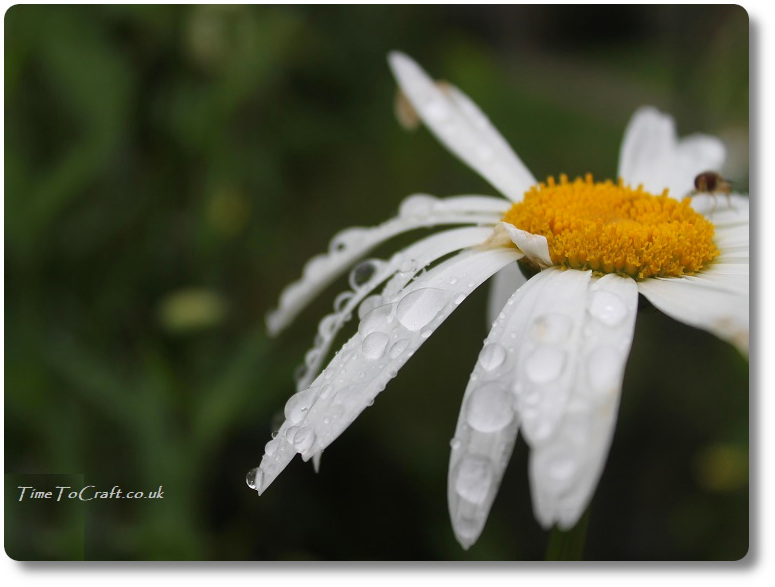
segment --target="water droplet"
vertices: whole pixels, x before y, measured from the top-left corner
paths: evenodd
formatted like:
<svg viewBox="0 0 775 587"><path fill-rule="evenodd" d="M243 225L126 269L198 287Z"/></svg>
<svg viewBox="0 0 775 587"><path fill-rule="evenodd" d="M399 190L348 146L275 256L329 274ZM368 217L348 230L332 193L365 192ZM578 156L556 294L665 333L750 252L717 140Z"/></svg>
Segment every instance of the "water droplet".
<svg viewBox="0 0 775 587"><path fill-rule="evenodd" d="M296 430L292 437L288 437L297 452L302 453L308 450L313 444L315 439L315 435L312 429L308 427L303 427Z"/></svg>
<svg viewBox="0 0 775 587"><path fill-rule="evenodd" d="M383 328L392 321L393 304L386 304L375 308L363 316L358 328L358 332L364 337L379 329Z"/></svg>
<svg viewBox="0 0 775 587"><path fill-rule="evenodd" d="M589 382L592 390L596 395L602 399L617 392L620 385L622 362L622 355L616 348L609 346L604 346L596 349L590 354L587 364Z"/></svg>
<svg viewBox="0 0 775 587"><path fill-rule="evenodd" d="M458 450L462 444L460 440L456 438L452 438L450 442L450 446L452 450Z"/></svg>
<svg viewBox="0 0 775 587"><path fill-rule="evenodd" d="M573 459L568 456L560 456L552 459L548 464L547 470L550 476L557 481L566 481L570 479L577 470L577 466Z"/></svg>
<svg viewBox="0 0 775 587"><path fill-rule="evenodd" d="M382 297L376 294L367 297L361 302L358 308L358 316L361 320L364 316L377 307L383 304Z"/></svg>
<svg viewBox="0 0 775 587"><path fill-rule="evenodd" d="M361 228L348 228L337 233L332 239L329 246L329 251L332 253L343 251L352 246L363 239L368 230Z"/></svg>
<svg viewBox="0 0 775 587"><path fill-rule="evenodd" d="M458 280L458 278L454 277L453 277L449 279L449 283L450 285L454 285Z"/></svg>
<svg viewBox="0 0 775 587"><path fill-rule="evenodd" d="M271 457L275 454L277 450L279 445L279 441L275 440L273 436L273 439L266 443L264 450L266 455ZM276 433L272 433L276 435Z"/></svg>
<svg viewBox="0 0 775 587"><path fill-rule="evenodd" d="M461 497L474 504L480 504L484 502L487 497L491 487L493 479L492 467L489 460L485 458L476 456L466 456L458 466L455 477L455 490Z"/></svg>
<svg viewBox="0 0 775 587"><path fill-rule="evenodd" d="M316 391L312 387L295 394L289 398L285 405L284 412L287 421L293 425L303 420L313 403L313 396Z"/></svg>
<svg viewBox="0 0 775 587"><path fill-rule="evenodd" d="M367 284L377 271L378 265L374 260L364 260L353 268L349 275L349 282L350 286L354 291Z"/></svg>
<svg viewBox="0 0 775 587"><path fill-rule="evenodd" d="M462 303L466 299L466 295L464 294L459 294L453 300L456 306Z"/></svg>
<svg viewBox="0 0 775 587"><path fill-rule="evenodd" d="M326 341L332 337L337 327L339 320L339 316L335 314L327 314L321 321L318 326L318 334Z"/></svg>
<svg viewBox="0 0 775 587"><path fill-rule="evenodd" d="M307 365L303 364L297 367L294 371L294 382L297 383L303 379L306 375L308 370Z"/></svg>
<svg viewBox="0 0 775 587"><path fill-rule="evenodd" d="M421 331L421 334L422 338L428 338L433 334L434 330L435 329L430 328L426 328Z"/></svg>
<svg viewBox="0 0 775 587"><path fill-rule="evenodd" d="M355 293L348 291L344 291L337 295L337 297L335 298L333 306L336 313L341 314L345 309L347 304L353 297Z"/></svg>
<svg viewBox="0 0 775 587"><path fill-rule="evenodd" d="M512 396L504 386L496 382L492 382L475 389L468 399L466 411L466 422L477 431L488 433L495 432L502 429L510 423L513 417Z"/></svg>
<svg viewBox="0 0 775 587"><path fill-rule="evenodd" d="M542 396L541 389L537 387L533 386L528 386L527 389L523 388L520 389L520 406L525 407L529 406L531 407L535 406L539 403Z"/></svg>
<svg viewBox="0 0 775 587"><path fill-rule="evenodd" d="M606 290L592 292L588 308L590 315L607 326L614 327L620 324L628 314L627 309L624 303L620 297Z"/></svg>
<svg viewBox="0 0 775 587"><path fill-rule="evenodd" d="M313 348L308 351L305 355L305 364L307 367L311 367L317 363L321 356L322 350L317 348Z"/></svg>
<svg viewBox="0 0 775 587"><path fill-rule="evenodd" d="M322 388L319 396L322 400L328 398L333 388L333 386L329 384L327 384Z"/></svg>
<svg viewBox="0 0 775 587"><path fill-rule="evenodd" d="M506 351L500 344L494 343L485 345L480 353L478 361L480 366L487 371L492 371L501 365L504 361L506 357Z"/></svg>
<svg viewBox="0 0 775 587"><path fill-rule="evenodd" d="M534 341L543 344L556 344L564 342L568 338L572 331L573 321L569 316L557 313L549 313L537 317L532 323L530 329L530 335Z"/></svg>
<svg viewBox="0 0 775 587"><path fill-rule="evenodd" d="M392 346L389 352L390 359L395 359L399 357L406 350L409 345L409 341L407 339L403 339L395 342Z"/></svg>
<svg viewBox="0 0 775 587"><path fill-rule="evenodd" d="M565 366L566 354L564 351L550 346L541 346L534 350L527 360L525 366L525 371L528 378L535 383L542 384L550 382L558 378L561 374Z"/></svg>
<svg viewBox="0 0 775 587"><path fill-rule="evenodd" d="M361 346L361 350L366 357L373 360L379 359L384 355L389 339L388 335L382 332L373 332L364 338Z"/></svg>
<svg viewBox="0 0 775 587"><path fill-rule="evenodd" d="M420 262L416 259L411 257L403 257L397 265L399 271L403 273L413 273L417 271L420 266Z"/></svg>
<svg viewBox="0 0 775 587"><path fill-rule="evenodd" d="M402 217L420 217L429 215L432 211L438 200L432 196L424 194L415 194L404 199L399 208L399 215Z"/></svg>
<svg viewBox="0 0 775 587"><path fill-rule="evenodd" d="M250 469L246 475L246 482L248 486L252 489L256 490L260 489L263 478L263 472L257 467Z"/></svg>
<svg viewBox="0 0 775 587"><path fill-rule="evenodd" d="M398 303L396 310L396 316L399 322L406 328L412 331L418 331L429 324L445 306L450 295L443 290L432 288L424 288L407 293Z"/></svg>

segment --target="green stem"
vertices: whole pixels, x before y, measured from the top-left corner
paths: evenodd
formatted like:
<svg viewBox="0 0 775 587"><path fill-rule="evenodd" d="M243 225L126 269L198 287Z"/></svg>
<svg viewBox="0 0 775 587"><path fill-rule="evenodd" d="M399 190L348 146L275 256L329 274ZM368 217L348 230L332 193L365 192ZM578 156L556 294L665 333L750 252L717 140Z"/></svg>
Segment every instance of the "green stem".
<svg viewBox="0 0 775 587"><path fill-rule="evenodd" d="M560 530L556 525L551 531L548 541L545 560L549 561L578 561L583 560L583 553L590 514L590 507L588 507L575 526L566 531Z"/></svg>

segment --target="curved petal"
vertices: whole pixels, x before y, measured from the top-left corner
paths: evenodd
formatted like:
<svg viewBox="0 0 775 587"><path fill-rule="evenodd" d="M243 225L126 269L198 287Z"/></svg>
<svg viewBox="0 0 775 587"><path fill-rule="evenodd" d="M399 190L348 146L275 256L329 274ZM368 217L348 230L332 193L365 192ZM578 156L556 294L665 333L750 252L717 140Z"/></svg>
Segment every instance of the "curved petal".
<svg viewBox="0 0 775 587"><path fill-rule="evenodd" d="M504 229L511 240L525 255L529 259L542 268L547 268L552 266L553 262L551 258L546 237L542 235L535 235L520 229L507 222L502 222L496 227L496 231Z"/></svg>
<svg viewBox="0 0 775 587"><path fill-rule="evenodd" d="M590 502L604 468L615 426L624 372L632 340L637 310L637 285L632 279L609 274L591 280L582 306L584 310L576 332L581 337L567 352L567 370L573 373L570 389L559 418L548 436L527 437L531 448L529 470L534 513L545 529L555 523L563 530L575 524ZM530 380L530 368L546 380L552 375L554 366L549 361L546 368L537 369L542 357L536 357L527 367L526 383ZM524 422L531 407L529 402L522 401L521 415ZM570 306L557 306L557 310L568 311Z"/></svg>
<svg viewBox="0 0 775 587"><path fill-rule="evenodd" d="M652 107L643 107L636 111L626 128L619 160L619 175L627 183L634 186L642 184L647 191L658 195L667 187L672 197L680 199L694 190L694 177L704 171L713 170L720 171L725 158L725 147L718 138L697 133L679 140L676 133L674 119Z"/></svg>
<svg viewBox="0 0 775 587"><path fill-rule="evenodd" d="M731 343L747 358L749 350L749 286L748 286L747 260L738 264L738 273L730 273L728 268L715 263L695 276L672 278L659 278L644 280L638 284L639 291L662 312L675 319L691 326L706 330Z"/></svg>
<svg viewBox="0 0 775 587"><path fill-rule="evenodd" d="M512 452L519 424L518 412L525 411L524 400L529 397L532 404L539 404L527 425L533 428L526 433L532 437L537 423L542 420L551 429L554 425L550 413L561 414L573 372L557 373L556 382L518 395L517 391L526 375L534 374L533 362L537 366L551 359L550 354L563 352L562 345L572 347L580 335L573 326L580 321L587 285L592 272L548 270L539 273L512 294L492 326L466 388L451 450L448 478L448 503L453 528L458 542L466 549L477 540L483 528ZM568 305L576 312L564 313ZM546 308L553 308L553 313L546 314ZM539 360L542 350L547 359ZM532 358L538 354L537 364ZM555 311L558 305L562 313ZM543 418L536 416L541 411Z"/></svg>
<svg viewBox="0 0 775 587"><path fill-rule="evenodd" d="M409 57L399 52L392 52L389 56L389 64L402 90L433 134L452 152L481 175L502 193L514 201L520 201L525 191L537 183L533 176L482 112L466 95L450 85L442 89Z"/></svg>
<svg viewBox="0 0 775 587"><path fill-rule="evenodd" d="M394 275L398 278L391 283L391 288L402 288L421 270L438 259L456 251L476 245L484 241L493 230L489 227L468 227L443 231L425 238L397 253L387 261L367 260L356 266L351 273L349 281L354 291L341 293L336 299L333 313L327 315L320 322L314 346L306 355L304 372L297 382L297 392L306 389L318 375L323 361L327 356L333 341L343 325L348 322L356 308L381 284ZM377 295L370 299L362 311L367 311L383 303L381 297ZM359 283L358 274L370 275L366 281Z"/></svg>
<svg viewBox="0 0 775 587"><path fill-rule="evenodd" d="M343 432L365 408L369 406L408 359L465 298L485 280L509 263L519 258L520 253L513 249L467 250L424 273L395 295L363 316L357 332L343 347L309 388L292 396L285 405L286 420L279 429L277 437L268 443L255 482L256 489L261 494L298 452L306 460L324 449Z"/></svg>
<svg viewBox="0 0 775 587"><path fill-rule="evenodd" d="M493 278L489 293L487 313L487 326L490 328L504 307L509 298L513 295L515 291L525 283L526 279L519 267L517 263L513 263L500 270Z"/></svg>
<svg viewBox="0 0 775 587"><path fill-rule="evenodd" d="M424 194L415 194L405 199L400 207L398 216L374 227L368 228L357 227L345 229L333 237L328 252L314 257L305 264L301 278L287 286L280 296L278 307L267 314L266 321L269 332L274 335L286 328L304 307L322 290L337 278L355 261L383 242L399 234L419 228L455 224L481 224L492 225L498 222L508 203L496 198L481 196L468 196L440 199Z"/></svg>

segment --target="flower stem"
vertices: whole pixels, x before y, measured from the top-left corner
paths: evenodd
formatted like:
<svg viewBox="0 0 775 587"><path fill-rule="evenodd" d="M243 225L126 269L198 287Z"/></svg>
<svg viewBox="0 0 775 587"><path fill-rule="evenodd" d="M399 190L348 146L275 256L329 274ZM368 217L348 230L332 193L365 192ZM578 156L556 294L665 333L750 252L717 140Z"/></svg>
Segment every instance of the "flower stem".
<svg viewBox="0 0 775 587"><path fill-rule="evenodd" d="M583 560L583 552L586 539L586 535L590 514L590 507L588 507L575 526L565 531L561 530L556 526L553 527L548 541L545 559L548 561L578 561Z"/></svg>

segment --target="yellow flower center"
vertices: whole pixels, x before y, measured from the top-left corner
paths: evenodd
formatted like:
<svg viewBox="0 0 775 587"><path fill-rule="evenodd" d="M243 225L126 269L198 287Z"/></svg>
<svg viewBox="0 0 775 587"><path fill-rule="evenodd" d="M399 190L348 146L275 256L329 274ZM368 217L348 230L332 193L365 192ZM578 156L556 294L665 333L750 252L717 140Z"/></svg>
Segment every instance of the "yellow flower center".
<svg viewBox="0 0 775 587"><path fill-rule="evenodd" d="M667 188L660 196L651 195L639 186L635 189L624 185L621 179L616 184L610 181L594 182L591 173L584 178L576 178L572 183L562 174L558 185L552 177L527 191L522 202L514 204L503 217L504 221L530 233L547 237L549 252L554 263L576 269L625 275L638 279L659 276L679 276L695 273L720 253L713 241L714 225L703 216L692 209L687 198L681 201L669 197Z"/></svg>

